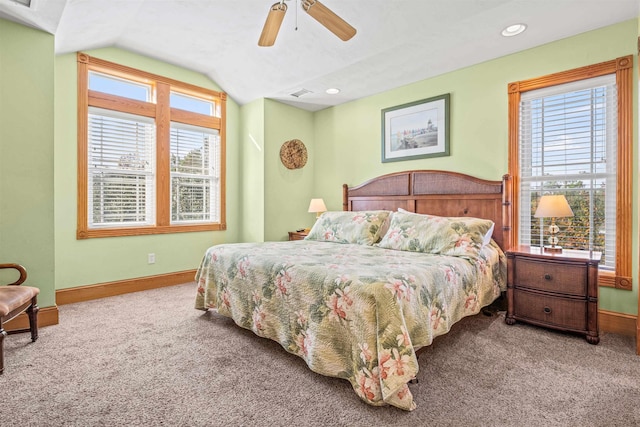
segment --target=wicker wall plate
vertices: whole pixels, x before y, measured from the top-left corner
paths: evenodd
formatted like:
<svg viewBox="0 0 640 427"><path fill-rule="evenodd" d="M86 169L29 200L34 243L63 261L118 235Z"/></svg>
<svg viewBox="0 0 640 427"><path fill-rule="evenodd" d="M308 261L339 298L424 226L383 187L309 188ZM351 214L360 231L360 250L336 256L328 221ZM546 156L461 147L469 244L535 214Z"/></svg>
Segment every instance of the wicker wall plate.
<svg viewBox="0 0 640 427"><path fill-rule="evenodd" d="M281 147L280 152L280 158L284 166L290 169L296 169L301 168L307 163L307 151L303 142L297 139L293 139L285 142Z"/></svg>

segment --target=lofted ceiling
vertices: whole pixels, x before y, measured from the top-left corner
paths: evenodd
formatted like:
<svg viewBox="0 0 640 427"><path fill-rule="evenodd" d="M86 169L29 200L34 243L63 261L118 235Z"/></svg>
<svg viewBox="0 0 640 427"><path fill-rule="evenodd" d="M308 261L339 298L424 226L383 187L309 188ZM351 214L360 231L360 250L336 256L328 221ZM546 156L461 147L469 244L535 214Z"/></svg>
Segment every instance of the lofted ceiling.
<svg viewBox="0 0 640 427"><path fill-rule="evenodd" d="M323 4L357 29L357 34L345 43L302 10L298 0L287 0L288 9L274 47L259 47L257 43L269 9L276 0L32 0L29 8L13 0L0 0L0 17L21 23L54 34L56 55L113 46L135 52L205 74L218 84L235 101L242 104L261 98L273 99L311 111L319 110L577 34L638 17L640 13L640 0L322 0ZM524 33L508 38L501 36L501 29L515 23L525 23L528 27ZM331 87L340 88L340 94L328 95L324 91ZM304 89L311 92L299 97L290 95Z"/></svg>

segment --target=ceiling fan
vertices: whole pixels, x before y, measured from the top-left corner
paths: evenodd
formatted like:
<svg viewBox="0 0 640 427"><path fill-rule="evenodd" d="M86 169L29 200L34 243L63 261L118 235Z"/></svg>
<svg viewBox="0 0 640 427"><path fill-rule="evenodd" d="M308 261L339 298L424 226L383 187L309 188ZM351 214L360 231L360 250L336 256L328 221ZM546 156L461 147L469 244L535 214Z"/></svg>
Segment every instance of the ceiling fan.
<svg viewBox="0 0 640 427"><path fill-rule="evenodd" d="M356 29L341 18L319 1L315 0L302 0L301 5L304 10L312 17L334 34L344 41L351 39L356 33ZM259 40L258 45L263 47L272 46L275 42L279 30L287 10L287 6L285 0L281 0L271 6Z"/></svg>

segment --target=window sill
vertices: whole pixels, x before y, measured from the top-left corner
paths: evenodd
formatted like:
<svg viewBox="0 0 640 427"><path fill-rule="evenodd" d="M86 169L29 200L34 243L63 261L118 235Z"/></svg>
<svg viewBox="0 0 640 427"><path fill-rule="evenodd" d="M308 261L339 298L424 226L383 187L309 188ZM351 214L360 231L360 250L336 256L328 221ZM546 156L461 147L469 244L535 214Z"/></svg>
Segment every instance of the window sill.
<svg viewBox="0 0 640 427"><path fill-rule="evenodd" d="M120 228L82 229L78 229L76 238L79 240L93 238L131 236L163 234L169 234L187 232L216 231L226 230L226 223L210 223L208 224L177 225L165 226L142 227Z"/></svg>

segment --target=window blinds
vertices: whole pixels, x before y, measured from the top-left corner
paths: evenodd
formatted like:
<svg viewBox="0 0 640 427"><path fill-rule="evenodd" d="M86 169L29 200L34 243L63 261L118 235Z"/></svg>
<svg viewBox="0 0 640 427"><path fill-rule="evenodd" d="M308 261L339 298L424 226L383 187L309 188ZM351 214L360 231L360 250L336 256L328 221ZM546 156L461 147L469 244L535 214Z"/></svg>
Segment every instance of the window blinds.
<svg viewBox="0 0 640 427"><path fill-rule="evenodd" d="M573 210L574 217L556 219L560 229L560 245L568 248L599 251L604 253L600 268L614 270L615 264L617 128L617 96L615 75L608 75L523 93L521 98L519 147L520 151L520 243L541 246L548 235L547 229L551 218L533 218L539 197L544 194L564 194Z"/></svg>
<svg viewBox="0 0 640 427"><path fill-rule="evenodd" d="M172 122L171 127L170 145L171 159L171 223L190 223L208 221L219 221L220 215L220 139L218 130L193 126Z"/></svg>
<svg viewBox="0 0 640 427"><path fill-rule="evenodd" d="M153 225L155 220L155 125L152 119L113 111L90 107L88 129L88 228L96 228L114 226L130 226Z"/></svg>

